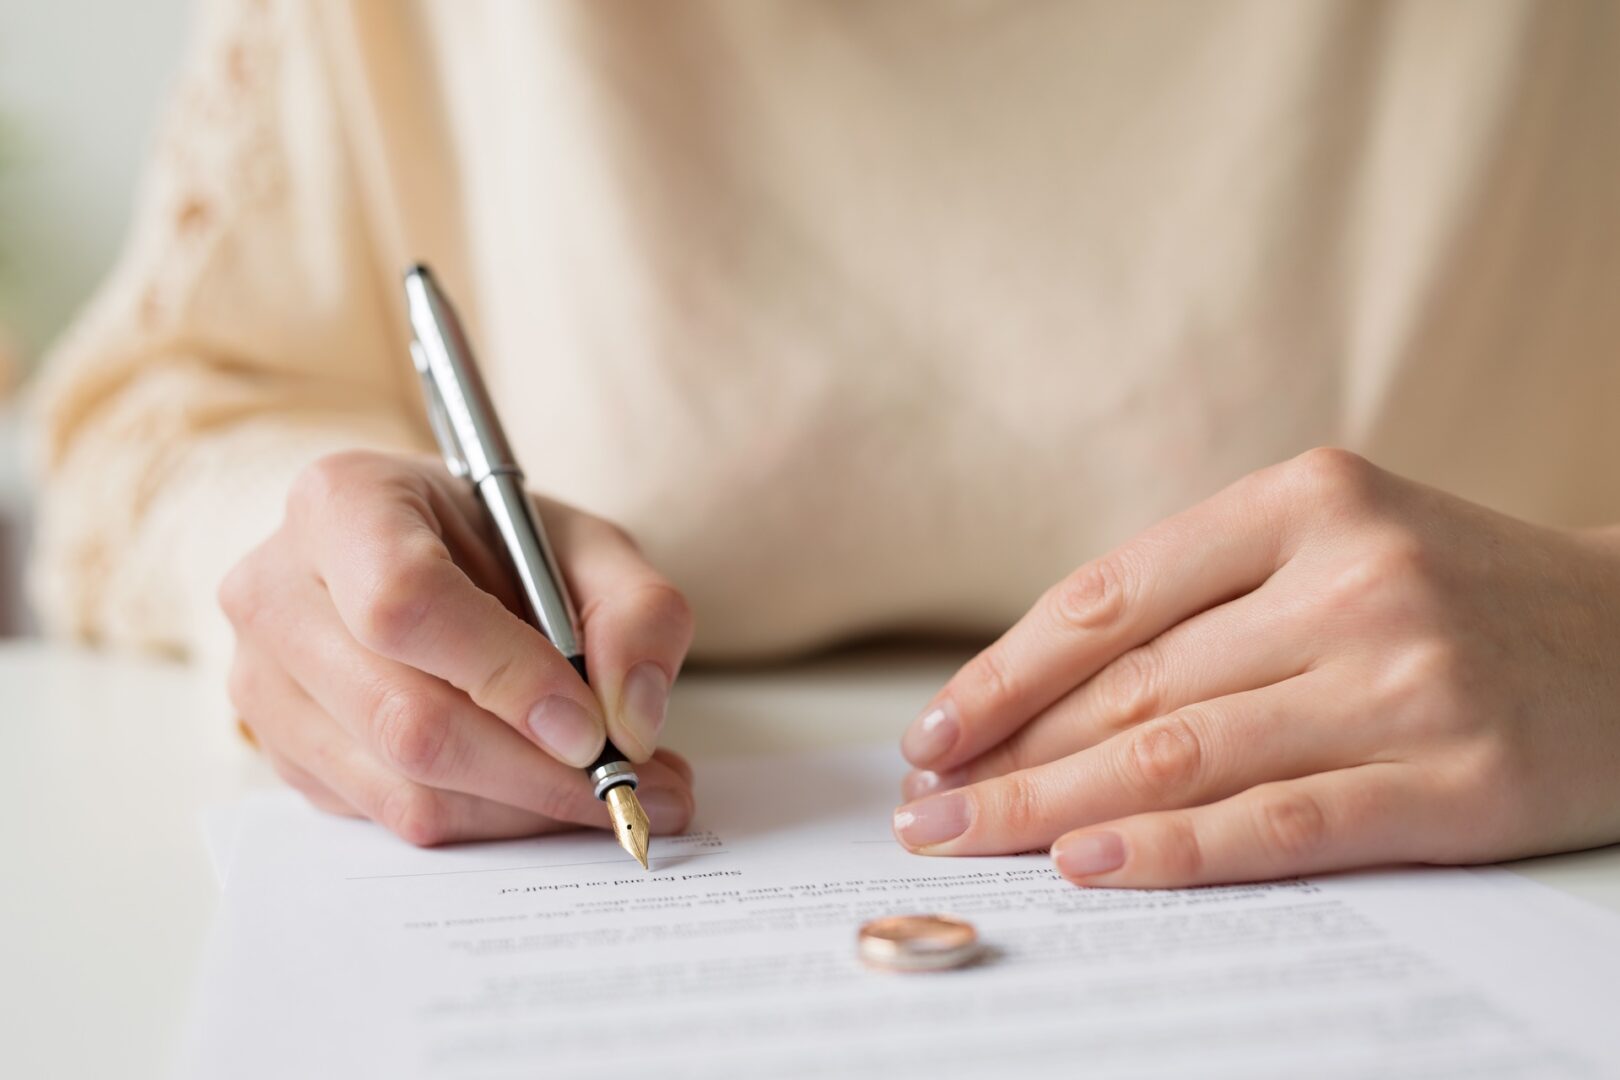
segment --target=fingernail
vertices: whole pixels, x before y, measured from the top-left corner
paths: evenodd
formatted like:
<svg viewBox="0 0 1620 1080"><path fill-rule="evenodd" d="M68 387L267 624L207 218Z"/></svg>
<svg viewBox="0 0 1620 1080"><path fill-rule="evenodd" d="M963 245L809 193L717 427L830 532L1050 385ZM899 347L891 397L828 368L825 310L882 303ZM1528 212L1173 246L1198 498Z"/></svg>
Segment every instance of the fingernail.
<svg viewBox="0 0 1620 1080"><path fill-rule="evenodd" d="M1082 834L1062 841L1053 850L1054 861L1061 875L1071 878L1091 876L1116 870L1125 863L1126 853L1122 838L1113 831Z"/></svg>
<svg viewBox="0 0 1620 1080"><path fill-rule="evenodd" d="M924 767L937 760L950 750L957 740L960 728L954 704L947 699L929 710L912 723L901 739L902 754L915 766Z"/></svg>
<svg viewBox="0 0 1620 1080"><path fill-rule="evenodd" d="M940 773L928 770L914 770L902 780L902 795L907 800L914 800L934 792L960 786L961 777L959 772Z"/></svg>
<svg viewBox="0 0 1620 1080"><path fill-rule="evenodd" d="M688 821L689 809L686 800L674 791L663 789L644 789L638 792L638 797L654 832L670 832L684 827Z"/></svg>
<svg viewBox="0 0 1620 1080"><path fill-rule="evenodd" d="M553 756L566 763L582 768L590 764L600 752L604 743L605 735L600 726L584 708L572 699L558 695L551 695L534 706L527 719L528 726L536 741Z"/></svg>
<svg viewBox="0 0 1620 1080"><path fill-rule="evenodd" d="M960 836L968 827L971 815L967 798L959 793L948 793L931 797L902 806L894 814L893 825L896 835L906 846L914 849L940 844Z"/></svg>
<svg viewBox="0 0 1620 1080"><path fill-rule="evenodd" d="M658 736L666 717L670 688L669 678L661 667L651 662L643 662L632 668L625 680L621 698L620 720L648 755L656 746Z"/></svg>

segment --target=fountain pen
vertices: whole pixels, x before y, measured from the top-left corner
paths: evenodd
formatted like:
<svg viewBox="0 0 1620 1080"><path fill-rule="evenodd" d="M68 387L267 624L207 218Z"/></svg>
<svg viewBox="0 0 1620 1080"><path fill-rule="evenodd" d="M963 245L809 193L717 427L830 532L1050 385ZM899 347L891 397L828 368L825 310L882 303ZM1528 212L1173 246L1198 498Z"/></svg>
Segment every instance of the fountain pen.
<svg viewBox="0 0 1620 1080"><path fill-rule="evenodd" d="M418 263L405 274L404 286L412 338L409 351L422 382L430 425L451 475L469 480L486 509L519 586L529 622L540 630L586 681L588 677L576 613L547 536L523 485L523 478L487 392L459 318L427 267ZM649 821L635 793L638 781L634 767L609 740L598 758L585 770L597 799L605 801L617 842L646 869L648 865Z"/></svg>

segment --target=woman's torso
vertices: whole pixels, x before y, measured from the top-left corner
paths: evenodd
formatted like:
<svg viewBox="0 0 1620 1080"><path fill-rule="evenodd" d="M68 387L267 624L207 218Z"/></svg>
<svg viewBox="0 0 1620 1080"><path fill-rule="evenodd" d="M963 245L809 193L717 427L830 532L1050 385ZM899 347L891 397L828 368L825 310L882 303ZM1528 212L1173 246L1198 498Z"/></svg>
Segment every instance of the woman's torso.
<svg viewBox="0 0 1620 1080"><path fill-rule="evenodd" d="M483 359L533 484L623 524L695 602L701 653L762 654L869 632L921 629L984 632L1006 623L1065 571L1244 473L1320 443L1350 445L1386 466L1537 521L1620 520L1620 18L1608 4L1333 4L693 3L578 3L422 6L406 21L395 4L359 4L334 18L333 57L385 264L431 259L470 312Z"/></svg>

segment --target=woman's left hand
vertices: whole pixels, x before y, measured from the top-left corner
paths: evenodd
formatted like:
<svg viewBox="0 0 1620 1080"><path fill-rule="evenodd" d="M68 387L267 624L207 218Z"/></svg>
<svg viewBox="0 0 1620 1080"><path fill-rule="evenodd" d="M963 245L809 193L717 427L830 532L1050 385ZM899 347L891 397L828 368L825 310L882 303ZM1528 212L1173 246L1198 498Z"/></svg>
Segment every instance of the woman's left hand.
<svg viewBox="0 0 1620 1080"><path fill-rule="evenodd" d="M1620 840L1620 531L1575 532L1532 526L1384 472L1347 451L1318 450L1251 476L1080 569L1046 593L1025 617L953 678L903 737L902 750L913 766L894 828L907 848L931 854L995 854L1051 847L1058 871L1078 884L1147 887L1255 880L1387 862L1476 863Z"/></svg>

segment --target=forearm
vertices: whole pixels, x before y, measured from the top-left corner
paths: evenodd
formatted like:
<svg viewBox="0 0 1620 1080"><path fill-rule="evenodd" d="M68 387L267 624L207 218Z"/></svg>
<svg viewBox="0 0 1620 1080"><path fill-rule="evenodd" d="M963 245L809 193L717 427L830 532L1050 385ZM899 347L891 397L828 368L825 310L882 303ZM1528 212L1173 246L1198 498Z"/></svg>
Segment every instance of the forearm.
<svg viewBox="0 0 1620 1080"><path fill-rule="evenodd" d="M337 98L310 6L235 3L209 5L142 190L132 235L116 271L44 368L36 402L43 501L31 588L48 628L59 634L208 655L225 639L213 593L225 569L272 530L293 474L320 455L339 449L421 449L427 441L411 369L366 210L371 201L351 166Z"/></svg>
<svg viewBox="0 0 1620 1080"><path fill-rule="evenodd" d="M324 410L262 411L220 424L186 427L182 418L160 418L131 400L76 435L74 442L46 472L30 586L39 615L50 633L113 644L213 658L228 648L229 634L213 598L224 571L275 528L291 478L306 464L325 453L348 448L417 449L417 436L406 419L378 411L365 413Z"/></svg>

